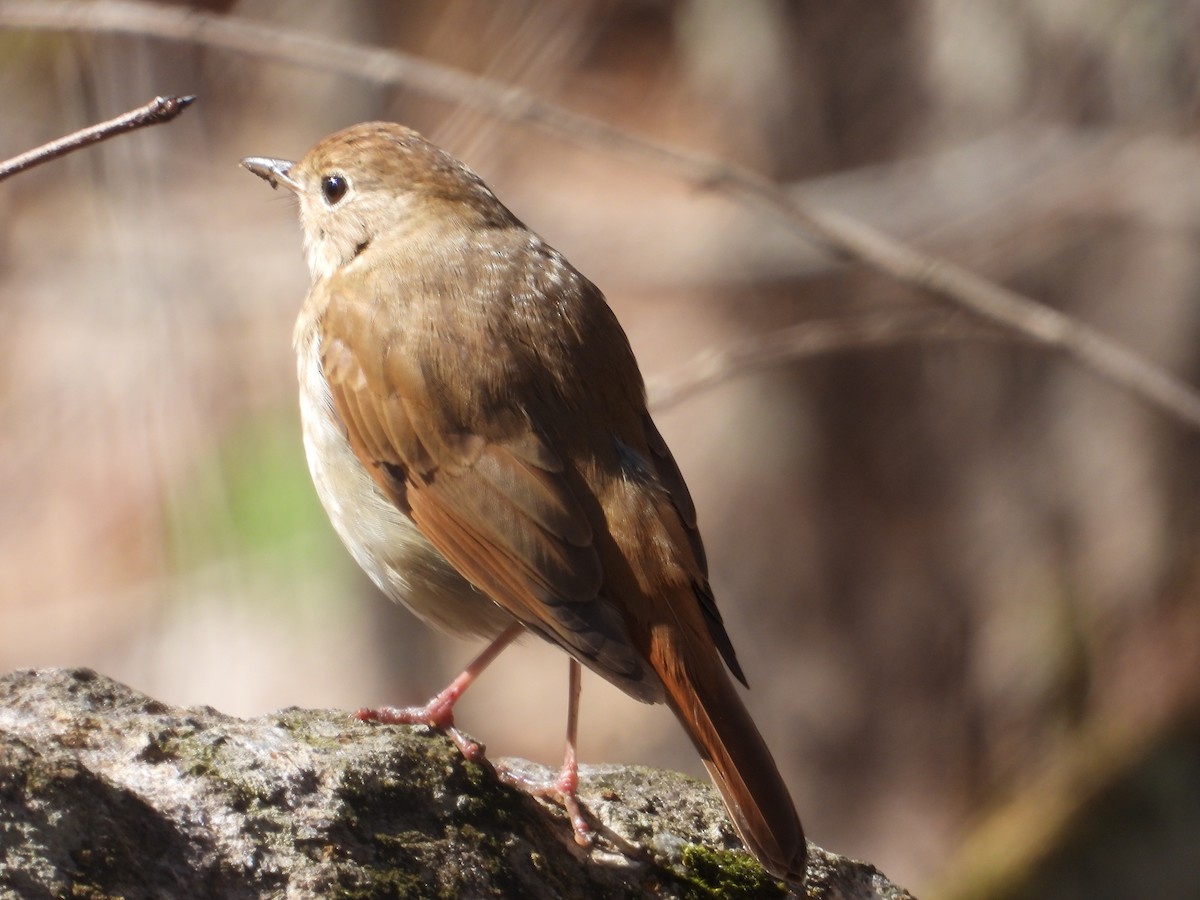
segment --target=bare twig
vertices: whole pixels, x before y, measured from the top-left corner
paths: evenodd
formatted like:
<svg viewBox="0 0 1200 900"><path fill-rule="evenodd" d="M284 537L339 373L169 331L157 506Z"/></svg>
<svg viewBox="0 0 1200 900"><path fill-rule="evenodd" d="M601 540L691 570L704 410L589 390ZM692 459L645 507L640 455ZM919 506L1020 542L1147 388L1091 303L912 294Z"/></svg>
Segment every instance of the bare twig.
<svg viewBox="0 0 1200 900"><path fill-rule="evenodd" d="M135 129L171 121L197 98L193 96L178 97L172 96L160 96L144 106L134 109L108 121L88 127L43 145L0 163L0 181L13 175L62 156L81 148Z"/></svg>
<svg viewBox="0 0 1200 900"><path fill-rule="evenodd" d="M782 187L747 170L641 136L541 100L531 93L398 52L327 39L233 17L217 17L193 10L125 0L96 0L92 2L0 0L0 25L148 35L193 42L308 67L322 68L381 84L399 84L512 121L539 128L569 142L629 158L695 184L723 192L772 215L796 233L844 259L860 263L1063 352L1109 380L1193 428L1200 429L1200 394L1191 386L1094 329L1014 291L993 284L960 267L918 251L842 214L816 209L787 193Z"/></svg>
<svg viewBox="0 0 1200 900"><path fill-rule="evenodd" d="M919 341L973 339L1011 339L1009 332L972 323L960 314L931 311L877 313L852 317L804 322L769 334L755 336L720 350L706 350L672 374L648 379L648 391L651 408L658 412L682 402L698 393L743 375L766 368L838 351Z"/></svg>
<svg viewBox="0 0 1200 900"><path fill-rule="evenodd" d="M991 282L945 260L925 254L855 220L829 210L818 210L781 195L753 177L741 181L742 194L753 198L802 235L823 237L830 251L865 264L892 277L1064 353L1106 378L1193 428L1200 430L1200 395L1195 388L1092 327L1018 293Z"/></svg>

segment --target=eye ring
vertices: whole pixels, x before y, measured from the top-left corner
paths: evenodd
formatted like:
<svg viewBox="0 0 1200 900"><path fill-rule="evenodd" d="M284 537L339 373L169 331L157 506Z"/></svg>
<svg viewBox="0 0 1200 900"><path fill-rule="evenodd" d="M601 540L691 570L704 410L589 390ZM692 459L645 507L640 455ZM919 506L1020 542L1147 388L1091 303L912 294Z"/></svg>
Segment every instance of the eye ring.
<svg viewBox="0 0 1200 900"><path fill-rule="evenodd" d="M335 173L321 177L321 192L328 206L334 206L345 196L349 189L349 183L345 176L339 173Z"/></svg>

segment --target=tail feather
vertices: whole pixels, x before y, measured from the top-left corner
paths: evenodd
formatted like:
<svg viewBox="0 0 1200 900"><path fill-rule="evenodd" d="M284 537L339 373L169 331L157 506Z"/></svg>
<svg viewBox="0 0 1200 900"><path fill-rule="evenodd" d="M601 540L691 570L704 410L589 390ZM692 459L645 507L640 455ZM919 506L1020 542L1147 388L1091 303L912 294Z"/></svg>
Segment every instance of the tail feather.
<svg viewBox="0 0 1200 900"><path fill-rule="evenodd" d="M667 690L667 700L700 754L745 845L772 875L794 884L803 883L807 854L805 837L791 797L768 748L716 654L697 665L674 653L669 656L676 664L659 673Z"/></svg>

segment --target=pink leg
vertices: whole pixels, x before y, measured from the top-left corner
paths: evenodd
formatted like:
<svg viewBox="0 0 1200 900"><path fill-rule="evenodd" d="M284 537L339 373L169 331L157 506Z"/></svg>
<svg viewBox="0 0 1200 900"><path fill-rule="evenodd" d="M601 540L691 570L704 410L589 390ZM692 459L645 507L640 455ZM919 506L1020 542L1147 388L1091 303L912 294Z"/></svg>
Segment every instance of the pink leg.
<svg viewBox="0 0 1200 900"><path fill-rule="evenodd" d="M585 816L577 795L578 786L577 735L578 716L581 688L581 665L572 657L569 670L569 695L566 745L563 765L556 779L548 783L537 782L507 770L499 770L500 777L507 783L536 796L548 798L563 805L571 821L576 841L580 846L590 847L594 840L594 836Z"/></svg>
<svg viewBox="0 0 1200 900"><path fill-rule="evenodd" d="M482 757L483 749L478 743L469 739L454 727L453 707L474 681L525 628L519 623L514 623L507 628L486 648L443 690L422 707L359 709L354 716L363 721L374 721L386 724L425 724L444 731L453 739L467 759L474 761Z"/></svg>

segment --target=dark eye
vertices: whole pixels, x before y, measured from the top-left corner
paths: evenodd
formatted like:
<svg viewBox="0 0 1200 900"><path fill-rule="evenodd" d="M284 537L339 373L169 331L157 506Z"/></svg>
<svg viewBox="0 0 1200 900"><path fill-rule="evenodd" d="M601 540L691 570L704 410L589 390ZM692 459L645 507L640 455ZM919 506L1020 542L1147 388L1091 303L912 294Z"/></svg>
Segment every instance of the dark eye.
<svg viewBox="0 0 1200 900"><path fill-rule="evenodd" d="M338 174L324 176L321 181L321 187L322 193L327 203L331 206L336 204L344 197L348 190L349 186L347 179L343 176Z"/></svg>

